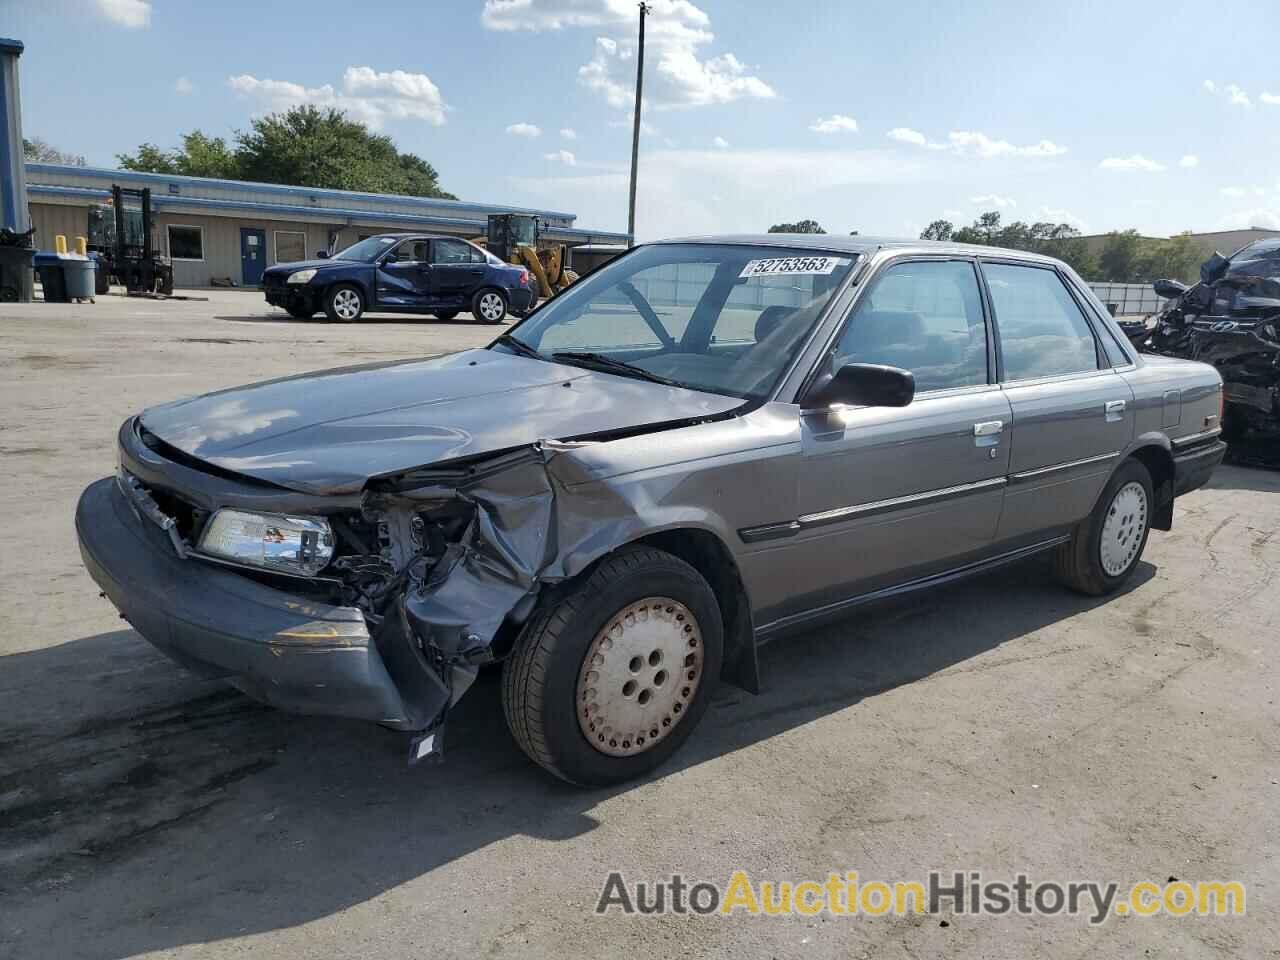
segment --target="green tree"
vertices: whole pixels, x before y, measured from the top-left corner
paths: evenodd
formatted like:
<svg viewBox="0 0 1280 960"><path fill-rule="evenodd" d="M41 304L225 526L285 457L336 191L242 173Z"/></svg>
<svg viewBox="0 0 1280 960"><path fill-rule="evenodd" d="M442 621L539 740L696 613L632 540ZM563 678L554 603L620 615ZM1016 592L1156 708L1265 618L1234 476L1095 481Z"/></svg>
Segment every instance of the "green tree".
<svg viewBox="0 0 1280 960"><path fill-rule="evenodd" d="M85 156L61 151L39 137L30 139L23 138L24 160L29 161L78 166L86 166Z"/></svg>
<svg viewBox="0 0 1280 960"><path fill-rule="evenodd" d="M1137 267L1137 271L1144 282L1162 278L1194 281L1198 279L1198 266L1204 255L1196 245L1189 233L1182 233L1165 240L1149 240L1144 243Z"/></svg>
<svg viewBox="0 0 1280 960"><path fill-rule="evenodd" d="M1099 275L1097 279L1116 282L1138 282L1142 281L1140 266L1144 253L1144 242L1135 229L1123 231L1114 231L1108 234L1098 258Z"/></svg>
<svg viewBox="0 0 1280 960"><path fill-rule="evenodd" d="M233 147L221 138L207 136L198 129L182 136L182 147L170 151L144 142L135 153L117 155L123 168L140 171L265 182L314 187L457 199L440 188L438 173L429 162L411 153L399 153L390 137L369 132L368 128L337 110L305 106L253 120L249 130L236 132Z"/></svg>
<svg viewBox="0 0 1280 960"><path fill-rule="evenodd" d="M781 223L773 225L768 228L768 233L824 234L827 232L816 220L807 219L794 223Z"/></svg>
<svg viewBox="0 0 1280 960"><path fill-rule="evenodd" d="M920 234L920 239L939 241L947 241L952 239L955 227L951 222L945 219L938 219L931 222Z"/></svg>

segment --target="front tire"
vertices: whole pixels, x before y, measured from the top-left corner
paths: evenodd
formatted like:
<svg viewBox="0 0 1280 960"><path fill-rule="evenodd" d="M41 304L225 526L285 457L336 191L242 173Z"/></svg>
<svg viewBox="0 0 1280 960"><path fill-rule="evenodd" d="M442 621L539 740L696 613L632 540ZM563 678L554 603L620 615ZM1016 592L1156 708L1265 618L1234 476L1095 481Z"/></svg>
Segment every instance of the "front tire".
<svg viewBox="0 0 1280 960"><path fill-rule="evenodd" d="M346 284L340 284L330 289L325 297L324 306L326 315L332 322L354 322L360 319L365 309L363 297L359 289L352 285Z"/></svg>
<svg viewBox="0 0 1280 960"><path fill-rule="evenodd" d="M454 310L452 311L444 311L434 312L431 316L438 320L447 322L453 320L457 315L459 311Z"/></svg>
<svg viewBox="0 0 1280 960"><path fill-rule="evenodd" d="M667 760L688 739L710 703L711 689L719 675L723 648L723 627L716 599L705 579L687 563L658 549L627 547L600 562L590 574L535 613L503 668L503 702L508 724L518 744L530 758L556 776L581 786L605 786L641 777Z"/></svg>
<svg viewBox="0 0 1280 960"><path fill-rule="evenodd" d="M508 299L500 290L493 288L485 288L477 292L473 297L471 311L474 318L484 323L497 324L502 322L506 315L508 308Z"/></svg>
<svg viewBox="0 0 1280 960"><path fill-rule="evenodd" d="M1153 491L1150 473L1140 461L1129 459L1113 474L1091 514L1073 529L1071 540L1057 548L1054 556L1055 574L1064 584L1081 593L1098 596L1115 592L1129 579L1142 556L1150 530L1150 520L1154 507Z"/></svg>

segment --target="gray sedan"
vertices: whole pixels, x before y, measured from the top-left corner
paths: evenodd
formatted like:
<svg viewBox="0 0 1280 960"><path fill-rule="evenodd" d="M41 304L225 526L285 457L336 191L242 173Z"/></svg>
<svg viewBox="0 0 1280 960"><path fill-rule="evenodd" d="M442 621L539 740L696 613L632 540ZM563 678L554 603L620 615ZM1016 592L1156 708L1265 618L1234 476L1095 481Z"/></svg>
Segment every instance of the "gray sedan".
<svg viewBox="0 0 1280 960"><path fill-rule="evenodd" d="M412 758L440 755L448 713L484 665L502 661L505 714L521 748L554 775L585 786L623 781L656 768L694 731L717 679L757 691L757 643L852 611L861 603L950 581L1047 550L1066 586L1096 596L1119 589L1137 566L1151 528L1170 530L1175 497L1204 483L1220 460L1221 378L1208 365L1137 355L1079 278L1061 262L1016 251L860 238L772 236L686 239L640 246L553 299L486 348L428 359L337 369L238 388L145 410L119 429L119 472L85 490L75 518L84 560L95 581L141 635L185 665L286 710L362 718L409 732Z"/></svg>

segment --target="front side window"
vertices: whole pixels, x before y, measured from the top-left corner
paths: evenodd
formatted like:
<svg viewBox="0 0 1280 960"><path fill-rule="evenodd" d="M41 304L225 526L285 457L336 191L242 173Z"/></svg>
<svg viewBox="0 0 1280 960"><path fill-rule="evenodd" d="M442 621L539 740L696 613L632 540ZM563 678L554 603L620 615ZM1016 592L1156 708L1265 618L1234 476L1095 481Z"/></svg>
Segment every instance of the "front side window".
<svg viewBox="0 0 1280 960"><path fill-rule="evenodd" d="M416 240L418 241L405 241L397 248L391 258L394 262L407 263L425 263L427 259L427 241Z"/></svg>
<svg viewBox="0 0 1280 960"><path fill-rule="evenodd" d="M203 241L203 231L200 227L168 225L169 254L172 259L179 260L193 260L200 261L204 260Z"/></svg>
<svg viewBox="0 0 1280 960"><path fill-rule="evenodd" d="M437 239L432 242L432 262L436 264L447 264L470 263L472 247L461 240L447 239Z"/></svg>
<svg viewBox="0 0 1280 960"><path fill-rule="evenodd" d="M989 289L998 330L1004 366L1004 379L1012 381L1098 370L1097 346L1087 321L1055 270L1031 266L985 263L982 267Z"/></svg>
<svg viewBox="0 0 1280 960"><path fill-rule="evenodd" d="M334 254L333 259L371 263L397 242L397 238L393 236L370 236Z"/></svg>
<svg viewBox="0 0 1280 960"><path fill-rule="evenodd" d="M988 383L987 336L980 292L973 264L962 261L922 261L893 264L881 273L857 304L835 351L836 365L855 362L885 364L912 371L918 392L984 384Z"/></svg>
<svg viewBox="0 0 1280 960"><path fill-rule="evenodd" d="M692 388L747 398L766 398L789 365L856 260L856 255L730 244L659 244L640 248L608 264L564 291L513 332L514 337L548 358L557 359L557 354L591 353L618 360Z"/></svg>

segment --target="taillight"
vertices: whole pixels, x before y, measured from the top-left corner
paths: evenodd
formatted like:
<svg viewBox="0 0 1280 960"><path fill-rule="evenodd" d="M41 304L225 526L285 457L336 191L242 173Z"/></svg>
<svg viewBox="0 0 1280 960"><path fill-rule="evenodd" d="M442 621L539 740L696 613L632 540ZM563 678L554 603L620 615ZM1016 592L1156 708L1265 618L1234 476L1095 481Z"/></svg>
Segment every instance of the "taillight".
<svg viewBox="0 0 1280 960"><path fill-rule="evenodd" d="M527 269L522 269L520 276L520 285L526 288L529 284L529 273Z"/></svg>

